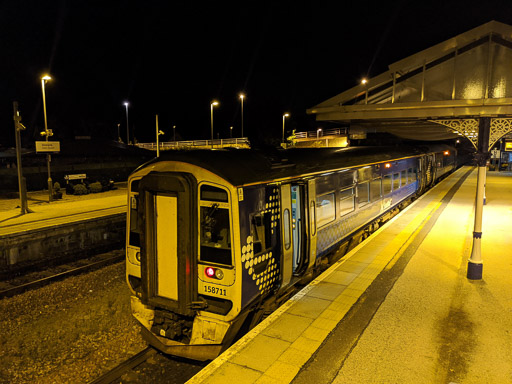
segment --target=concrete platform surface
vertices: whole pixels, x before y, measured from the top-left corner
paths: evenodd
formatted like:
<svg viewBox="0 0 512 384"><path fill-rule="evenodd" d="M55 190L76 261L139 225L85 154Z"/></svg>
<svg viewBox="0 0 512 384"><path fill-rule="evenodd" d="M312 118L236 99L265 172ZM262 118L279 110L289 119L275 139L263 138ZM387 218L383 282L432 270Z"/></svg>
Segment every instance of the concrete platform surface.
<svg viewBox="0 0 512 384"><path fill-rule="evenodd" d="M512 235L512 174L488 172L482 239L483 279L475 281L466 279L467 261L471 253L476 187L476 169L464 166L420 198L306 287L190 380L188 384L207 383L340 383L512 383Z"/></svg>
<svg viewBox="0 0 512 384"><path fill-rule="evenodd" d="M14 199L0 198L0 236L24 232L31 230L71 223L106 216L120 214L127 211L127 198L126 187L122 186L115 190L92 194L79 196L71 195L63 195L63 200L58 200L48 203L48 197L47 192L29 192L28 207L33 212L22 215L19 206L19 199Z"/></svg>

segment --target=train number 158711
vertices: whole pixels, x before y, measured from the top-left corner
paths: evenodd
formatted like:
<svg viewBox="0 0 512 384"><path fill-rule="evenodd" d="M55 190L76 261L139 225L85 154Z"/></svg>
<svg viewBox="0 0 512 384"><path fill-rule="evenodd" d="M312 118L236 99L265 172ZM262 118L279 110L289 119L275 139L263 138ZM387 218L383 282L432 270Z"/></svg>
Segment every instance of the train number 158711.
<svg viewBox="0 0 512 384"><path fill-rule="evenodd" d="M206 293L210 293L223 296L226 296L226 289L223 289L212 286L206 285L204 285L204 290Z"/></svg>

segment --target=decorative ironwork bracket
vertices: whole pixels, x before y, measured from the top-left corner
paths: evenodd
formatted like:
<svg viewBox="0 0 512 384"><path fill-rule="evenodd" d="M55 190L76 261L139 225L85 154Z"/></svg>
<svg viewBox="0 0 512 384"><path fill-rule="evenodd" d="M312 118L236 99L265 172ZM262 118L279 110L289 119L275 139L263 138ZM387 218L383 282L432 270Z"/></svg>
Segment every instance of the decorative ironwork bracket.
<svg viewBox="0 0 512 384"><path fill-rule="evenodd" d="M469 119L459 119L437 120L429 120L430 122L442 125L450 129L467 138L473 145L478 150L478 132L479 120L471 118ZM508 133L512 132L512 118L491 118L489 142L489 146L488 150L490 150L495 143L502 137Z"/></svg>

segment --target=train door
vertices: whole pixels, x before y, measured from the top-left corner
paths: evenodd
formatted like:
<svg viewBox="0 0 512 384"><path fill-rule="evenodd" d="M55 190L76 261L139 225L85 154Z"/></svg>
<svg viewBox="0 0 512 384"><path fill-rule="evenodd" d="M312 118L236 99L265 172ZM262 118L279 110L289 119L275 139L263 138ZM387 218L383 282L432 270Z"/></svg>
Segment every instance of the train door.
<svg viewBox="0 0 512 384"><path fill-rule="evenodd" d="M282 287L293 284L293 276L299 277L307 271L309 266L315 262L316 244L316 216L315 187L314 179L307 182L309 183L285 184L281 186L281 226L282 252L283 256L282 269L283 276Z"/></svg>
<svg viewBox="0 0 512 384"><path fill-rule="evenodd" d="M196 200L195 179L190 174L170 173L151 173L140 180L139 196L143 213L141 260L141 272L143 284L143 303L167 309L185 315L193 315L190 306L197 296L197 288L191 275L195 269L196 241L197 235L192 228L196 228L196 215L193 214Z"/></svg>
<svg viewBox="0 0 512 384"><path fill-rule="evenodd" d="M281 263L282 269L282 278L281 287L285 287L289 285L292 279L294 258L294 249L292 229L292 209L291 184L285 184L281 186L280 196L281 200L281 210L280 215L281 219L282 259Z"/></svg>
<svg viewBox="0 0 512 384"><path fill-rule="evenodd" d="M291 186L291 207L292 229L293 259L292 257L292 273L295 275L300 275L304 268L308 264L307 245L307 205L307 201L305 185L301 184Z"/></svg>

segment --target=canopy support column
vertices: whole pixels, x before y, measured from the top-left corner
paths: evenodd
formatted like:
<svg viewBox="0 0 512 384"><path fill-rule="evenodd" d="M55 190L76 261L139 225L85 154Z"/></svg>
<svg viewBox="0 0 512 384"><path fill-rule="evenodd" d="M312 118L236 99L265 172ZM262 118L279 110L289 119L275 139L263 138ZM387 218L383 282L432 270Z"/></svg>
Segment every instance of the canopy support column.
<svg viewBox="0 0 512 384"><path fill-rule="evenodd" d="M481 250L482 226L482 219L484 200L486 172L486 163L489 155L490 117L481 117L479 121L478 144L477 149L476 160L478 169L476 199L475 200L475 213L473 237L473 243L471 255L468 261L467 278L473 280L482 280L483 264Z"/></svg>

